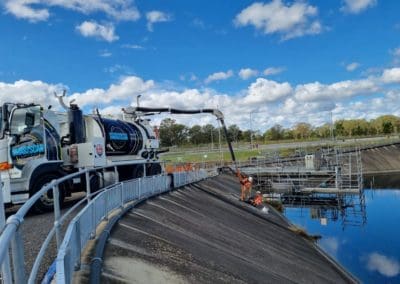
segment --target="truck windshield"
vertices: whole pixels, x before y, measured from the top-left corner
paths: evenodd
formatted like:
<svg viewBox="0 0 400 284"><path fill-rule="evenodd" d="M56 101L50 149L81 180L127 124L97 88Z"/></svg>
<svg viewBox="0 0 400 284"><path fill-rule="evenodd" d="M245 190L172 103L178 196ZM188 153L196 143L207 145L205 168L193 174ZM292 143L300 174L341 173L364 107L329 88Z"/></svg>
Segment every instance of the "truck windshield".
<svg viewBox="0 0 400 284"><path fill-rule="evenodd" d="M31 106L25 107L15 109L12 115L10 127L10 133L14 135L20 135L25 133L30 132L31 129L35 127L40 126L41 121L40 112L40 106Z"/></svg>

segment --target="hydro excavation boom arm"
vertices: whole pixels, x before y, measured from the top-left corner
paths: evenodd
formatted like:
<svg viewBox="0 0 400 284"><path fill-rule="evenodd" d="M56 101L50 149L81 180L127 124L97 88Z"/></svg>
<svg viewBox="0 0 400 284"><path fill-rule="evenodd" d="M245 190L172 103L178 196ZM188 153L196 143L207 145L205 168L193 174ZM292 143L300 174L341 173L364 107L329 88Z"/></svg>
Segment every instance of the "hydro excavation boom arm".
<svg viewBox="0 0 400 284"><path fill-rule="evenodd" d="M232 160L234 165L236 171L237 169L236 160L232 145L228 135L227 129L224 120L224 115L220 110L216 109L207 109L189 110L185 110L170 108L157 108L137 107L130 107L124 110L124 112L129 114L142 113L146 114L147 113L160 113L183 114L194 114L207 113L212 114L217 117L217 118L221 123L228 145Z"/></svg>

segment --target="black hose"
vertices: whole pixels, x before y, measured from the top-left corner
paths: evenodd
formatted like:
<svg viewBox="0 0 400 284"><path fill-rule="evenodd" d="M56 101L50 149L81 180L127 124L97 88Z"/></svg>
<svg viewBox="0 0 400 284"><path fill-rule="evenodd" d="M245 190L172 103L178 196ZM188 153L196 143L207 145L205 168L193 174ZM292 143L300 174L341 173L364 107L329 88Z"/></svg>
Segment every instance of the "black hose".
<svg viewBox="0 0 400 284"><path fill-rule="evenodd" d="M133 109L135 110L134 111L142 112L146 113L151 112L169 112L172 114L192 114L209 113L213 114L214 113L214 109L210 109L190 110L183 110L171 108L153 108L141 107L137 107Z"/></svg>
<svg viewBox="0 0 400 284"><path fill-rule="evenodd" d="M223 117L222 113L218 110L214 109L207 109L189 110L185 110L170 108L154 108L140 107L136 107L133 111L148 113L153 112L160 113L164 112L168 112L172 114L194 114L207 113L215 115L217 118L221 123L224 133L227 142L231 157L233 163L235 168L235 171L237 171L236 158L233 149Z"/></svg>
<svg viewBox="0 0 400 284"><path fill-rule="evenodd" d="M236 158L233 149L232 144L230 140L226 126L223 119L220 119L223 130L227 141L228 146L231 156L233 163L235 167L236 172L237 171Z"/></svg>

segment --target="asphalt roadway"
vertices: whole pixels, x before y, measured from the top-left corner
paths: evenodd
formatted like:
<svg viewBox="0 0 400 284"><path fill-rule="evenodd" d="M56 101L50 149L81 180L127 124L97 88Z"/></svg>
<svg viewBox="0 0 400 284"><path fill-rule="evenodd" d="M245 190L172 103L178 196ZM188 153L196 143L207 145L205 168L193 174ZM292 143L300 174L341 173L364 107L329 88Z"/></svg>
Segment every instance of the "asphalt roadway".
<svg viewBox="0 0 400 284"><path fill-rule="evenodd" d="M257 209L238 201L239 186L235 177L227 175L220 176L150 199L128 212L117 224L112 231L105 252L101 279L101 283L284 283L352 283L358 281L325 255L310 241L288 229L289 223L280 215L269 208L269 213L262 213Z"/></svg>

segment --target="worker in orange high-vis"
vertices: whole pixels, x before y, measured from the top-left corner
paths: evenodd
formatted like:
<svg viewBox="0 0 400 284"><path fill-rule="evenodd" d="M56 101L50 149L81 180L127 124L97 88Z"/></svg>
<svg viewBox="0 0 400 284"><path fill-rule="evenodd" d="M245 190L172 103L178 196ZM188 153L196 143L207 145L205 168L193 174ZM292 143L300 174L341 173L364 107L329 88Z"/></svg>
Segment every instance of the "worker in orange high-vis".
<svg viewBox="0 0 400 284"><path fill-rule="evenodd" d="M237 177L238 175L241 186L241 195L240 199L241 201L245 201L250 192L252 187L253 179L252 177L248 177L248 178L240 173L239 169L237 172Z"/></svg>
<svg viewBox="0 0 400 284"><path fill-rule="evenodd" d="M261 192L259 191L257 191L255 196L253 200L252 199L252 204L257 207L257 206L261 205L263 201Z"/></svg>

